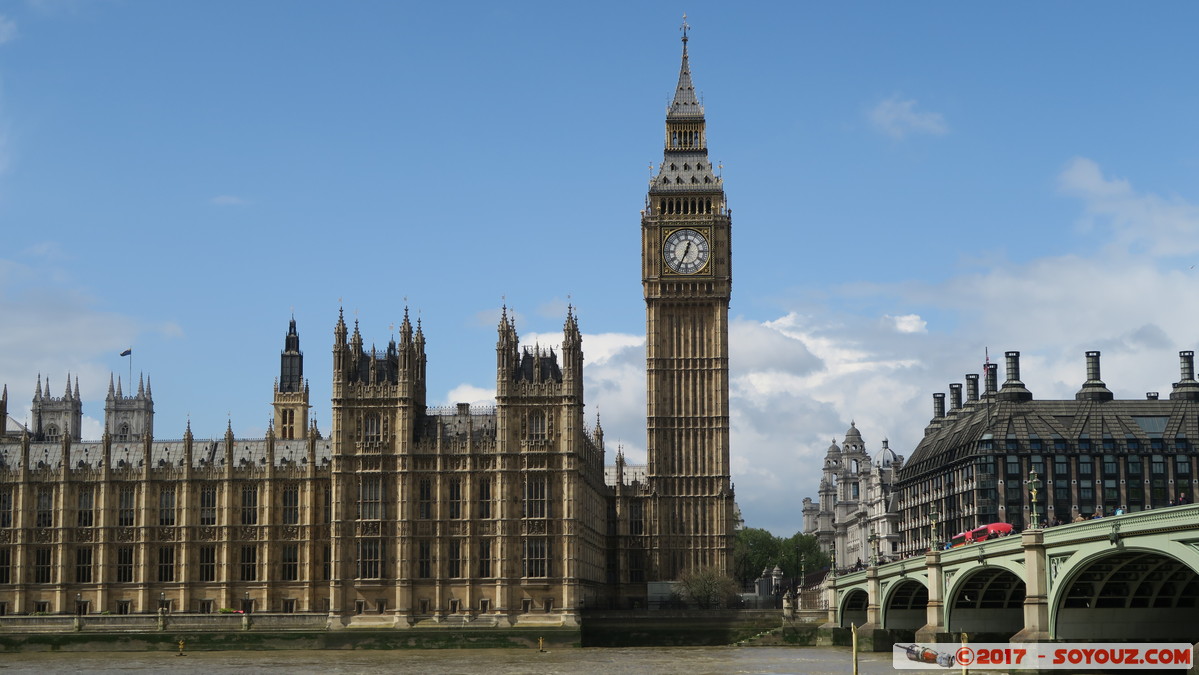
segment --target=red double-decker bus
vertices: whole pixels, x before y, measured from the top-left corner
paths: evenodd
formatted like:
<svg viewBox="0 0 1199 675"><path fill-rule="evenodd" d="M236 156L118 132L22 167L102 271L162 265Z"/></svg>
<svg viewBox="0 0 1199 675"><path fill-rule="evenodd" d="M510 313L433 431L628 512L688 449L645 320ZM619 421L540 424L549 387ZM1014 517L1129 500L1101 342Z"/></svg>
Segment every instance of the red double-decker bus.
<svg viewBox="0 0 1199 675"><path fill-rule="evenodd" d="M981 526L958 534L953 536L950 541L950 548L955 548L966 544L979 542L1005 535L1011 534L1013 530L1013 526L1008 523L997 522Z"/></svg>

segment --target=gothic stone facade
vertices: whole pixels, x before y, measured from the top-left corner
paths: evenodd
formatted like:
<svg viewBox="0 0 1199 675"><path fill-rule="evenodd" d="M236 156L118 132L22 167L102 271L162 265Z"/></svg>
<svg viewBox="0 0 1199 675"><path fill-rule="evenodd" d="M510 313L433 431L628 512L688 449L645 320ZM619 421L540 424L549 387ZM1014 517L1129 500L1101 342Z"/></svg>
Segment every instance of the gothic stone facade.
<svg viewBox="0 0 1199 675"><path fill-rule="evenodd" d="M38 434L25 430L0 445L0 612L113 612L242 610L332 613L357 620L409 625L425 619L572 621L584 597L603 598L608 489L603 482L603 431L586 429L583 422L581 337L574 314L567 316L560 360L552 351L519 350L515 327L504 314L497 347L497 406L489 409L426 409L424 335L406 321L385 351L366 350L356 325L351 336L341 318L335 327L333 433L327 440L310 424L305 435L277 433L273 423L266 439L197 439L188 430L181 442L153 439L148 413L139 428L113 417L153 410L148 387L131 398L109 391L103 441L83 442L75 432L50 437L46 430L78 429L64 423L82 407L75 392L51 400L39 387L34 410L60 409ZM294 321L288 333L275 395L275 421L302 420L308 403Z"/></svg>
<svg viewBox="0 0 1199 675"><path fill-rule="evenodd" d="M403 627L430 622L494 625L572 623L583 606L636 606L645 602L649 585L701 567L730 568L734 505L729 473L728 360L727 312L731 285L730 214L707 154L704 114L692 85L685 36L678 87L667 114L664 162L649 191L641 231L648 342L647 467L628 467L620 455L606 485L602 428L584 425L582 337L572 310L566 318L560 351L522 350L506 310L498 326L495 408L427 408L425 336L406 319L384 350L367 349L356 324L351 332L340 316L334 329L331 433L324 438L308 417L309 393L294 319L285 337L271 427L263 439L196 438L189 426L182 440L158 440L153 434L153 403L148 379L130 397L110 384L101 441L81 440L82 405L77 382L58 398L38 382L29 428L0 428L0 613L215 611L327 612L346 623ZM7 387L0 401L0 420L8 421Z"/></svg>

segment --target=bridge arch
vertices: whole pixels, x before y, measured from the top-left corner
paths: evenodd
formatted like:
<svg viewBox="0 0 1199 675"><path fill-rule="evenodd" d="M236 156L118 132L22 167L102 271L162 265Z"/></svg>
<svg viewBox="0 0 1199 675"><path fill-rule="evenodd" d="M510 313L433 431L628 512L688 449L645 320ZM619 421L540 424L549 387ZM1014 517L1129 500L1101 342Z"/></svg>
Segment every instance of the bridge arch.
<svg viewBox="0 0 1199 675"><path fill-rule="evenodd" d="M901 629L916 630L923 627L926 623L929 592L926 584L916 579L906 578L890 585L881 604L882 610L882 626L887 629Z"/></svg>
<svg viewBox="0 0 1199 675"><path fill-rule="evenodd" d="M1023 605L1026 591L1024 580L1006 566L985 565L963 571L960 578L953 579L953 585L946 595L945 612L946 630L953 633L966 632L977 642L984 635L996 635L995 641L1004 641L1024 628Z"/></svg>
<svg viewBox="0 0 1199 675"><path fill-rule="evenodd" d="M1076 555L1067 568L1060 570L1051 595L1051 622L1054 638L1066 640L1148 640L1166 642L1199 642L1199 626L1194 619L1199 613L1199 557L1184 545L1165 541L1162 548L1110 546Z"/></svg>
<svg viewBox="0 0 1199 675"><path fill-rule="evenodd" d="M856 588L846 593L842 600L839 614L841 627L848 628L854 625L860 626L865 624L867 620L868 595L866 589Z"/></svg>

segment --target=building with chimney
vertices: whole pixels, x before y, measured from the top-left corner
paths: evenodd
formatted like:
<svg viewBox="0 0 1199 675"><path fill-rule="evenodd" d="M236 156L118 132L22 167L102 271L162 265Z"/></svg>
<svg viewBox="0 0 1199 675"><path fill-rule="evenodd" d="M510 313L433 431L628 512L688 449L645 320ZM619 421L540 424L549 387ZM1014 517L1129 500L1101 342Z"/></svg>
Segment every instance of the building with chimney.
<svg viewBox="0 0 1199 675"><path fill-rule="evenodd" d="M1035 522L1051 525L1123 510L1130 512L1169 506L1181 498L1192 499L1199 484L1199 384L1194 377L1194 352L1180 351L1181 375L1166 398L1149 391L1143 399L1117 400L1101 378L1099 351L1085 353L1085 379L1072 400L1037 400L1021 379L1019 352L1006 352L1006 380L998 386L997 364L987 363L980 392L978 374L966 375L965 399L960 384L951 385L948 408L943 393L933 394L934 413L922 439L898 475L899 509L903 538L900 553L913 555L966 530L992 522L1008 522L1020 530ZM1038 482L1034 513L1032 481Z"/></svg>

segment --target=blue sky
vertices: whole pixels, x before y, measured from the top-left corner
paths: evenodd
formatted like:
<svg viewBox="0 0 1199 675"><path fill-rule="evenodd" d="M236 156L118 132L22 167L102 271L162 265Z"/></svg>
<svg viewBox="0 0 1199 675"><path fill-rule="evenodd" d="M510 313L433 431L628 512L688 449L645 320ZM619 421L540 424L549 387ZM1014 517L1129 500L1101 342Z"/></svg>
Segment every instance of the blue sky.
<svg viewBox="0 0 1199 675"><path fill-rule="evenodd" d="M1167 390L1178 376L1177 350L1199 348L1195 305L1199 243L1199 88L1194 83L1199 7L1192 3L687 3L456 3L192 2L17 0L0 3L0 377L8 386L13 415L23 419L39 372L60 392L67 372L78 374L90 430L97 436L109 372L127 372L119 351L132 345L135 369L153 377L159 437L180 438L188 417L199 436L264 434L287 320L295 311L318 423L328 432L330 351L339 303L360 320L366 342L385 343L407 304L428 336L430 404L486 400L494 390L495 329L501 303L514 309L523 341L556 344L568 302L577 306L585 342L588 414L602 413L611 459L619 443L635 462L644 457L644 308L639 279L639 219L651 163L661 161L664 111L677 77L681 14L688 12L694 80L706 100L711 158L721 163L734 220L734 286L731 333L733 476L747 523L787 535L799 528L798 501L815 493L823 450L855 420L872 451L887 437L895 451L909 456L931 414L931 395L981 368L984 352L1023 351L1023 379L1038 398L1070 398L1085 378L1083 351L1103 350L1103 377L1119 397Z"/></svg>

